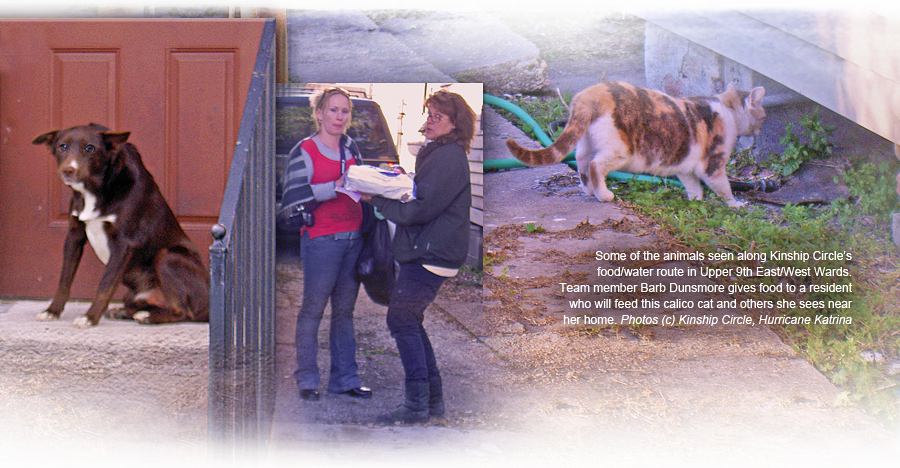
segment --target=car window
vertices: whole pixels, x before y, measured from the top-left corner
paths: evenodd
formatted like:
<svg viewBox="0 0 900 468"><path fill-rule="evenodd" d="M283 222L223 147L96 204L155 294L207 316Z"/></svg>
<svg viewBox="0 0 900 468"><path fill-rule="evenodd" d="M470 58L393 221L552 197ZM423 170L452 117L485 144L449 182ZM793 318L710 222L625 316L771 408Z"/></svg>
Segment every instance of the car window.
<svg viewBox="0 0 900 468"><path fill-rule="evenodd" d="M393 142L378 105L373 102L354 102L351 126L346 133L358 144L362 159L369 161L397 161L396 152L393 147ZM315 132L315 123L313 119L313 110L308 104L306 99L300 102L280 102L276 109L276 154L288 154L295 144L302 139L311 135Z"/></svg>
<svg viewBox="0 0 900 468"><path fill-rule="evenodd" d="M283 103L276 107L276 154L289 154L290 150L295 146L297 142L306 137L312 135L315 131L315 123L313 118L312 111L308 104L304 105L292 103Z"/></svg>
<svg viewBox="0 0 900 468"><path fill-rule="evenodd" d="M372 102L354 106L350 129L346 132L357 144L364 159L381 159L380 155L390 155L394 153L393 142L382 118L380 108Z"/></svg>

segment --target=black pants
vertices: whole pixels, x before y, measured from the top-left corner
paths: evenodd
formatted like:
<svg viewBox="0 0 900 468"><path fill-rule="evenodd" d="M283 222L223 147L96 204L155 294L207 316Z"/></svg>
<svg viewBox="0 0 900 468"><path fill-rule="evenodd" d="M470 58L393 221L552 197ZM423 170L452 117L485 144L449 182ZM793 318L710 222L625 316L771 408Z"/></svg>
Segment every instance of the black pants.
<svg viewBox="0 0 900 468"><path fill-rule="evenodd" d="M400 265L400 272L392 294L387 314L387 323L391 336L395 339L405 374L406 382L424 382L439 375L433 348L423 325L425 309L433 302L440 287L446 278L432 273L419 264L408 263Z"/></svg>

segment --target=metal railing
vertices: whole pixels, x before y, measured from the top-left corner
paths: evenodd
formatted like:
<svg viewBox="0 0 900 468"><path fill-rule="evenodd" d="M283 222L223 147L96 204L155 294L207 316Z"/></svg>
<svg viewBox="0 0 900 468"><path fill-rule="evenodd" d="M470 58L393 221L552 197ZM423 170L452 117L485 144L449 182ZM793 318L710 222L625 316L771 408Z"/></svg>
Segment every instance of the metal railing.
<svg viewBox="0 0 900 468"><path fill-rule="evenodd" d="M218 222L212 229L214 242L210 248L211 282L211 309L210 314L208 431L210 456L218 462L217 467L263 460L273 416L275 393L275 313L274 140L275 20L268 20L265 25L245 106Z"/></svg>

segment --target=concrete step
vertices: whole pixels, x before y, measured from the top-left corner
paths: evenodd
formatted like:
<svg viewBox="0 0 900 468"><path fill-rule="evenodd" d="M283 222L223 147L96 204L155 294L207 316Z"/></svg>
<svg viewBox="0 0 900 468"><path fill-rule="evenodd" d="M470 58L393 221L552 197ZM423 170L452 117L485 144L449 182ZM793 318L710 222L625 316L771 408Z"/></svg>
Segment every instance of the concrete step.
<svg viewBox="0 0 900 468"><path fill-rule="evenodd" d="M453 82L453 78L436 68L390 34L380 30L378 26L361 11L290 11L287 16L288 30L289 75L293 81L308 82Z"/></svg>
<svg viewBox="0 0 900 468"><path fill-rule="evenodd" d="M482 82L485 86L485 92L497 94L536 91L550 84L545 76L547 65L540 57L540 51L533 43L511 30L499 20L487 13L474 11L453 12L420 12L414 15L399 15L388 19L381 24L381 30L389 33L434 66L461 82Z"/></svg>
<svg viewBox="0 0 900 468"><path fill-rule="evenodd" d="M415 12L377 17L378 24L362 11L303 11L288 12L289 60L289 74L294 81L307 82L483 82L488 93L525 92L541 89L549 84L545 76L546 65L540 58L540 52L536 46L488 14L477 12Z"/></svg>

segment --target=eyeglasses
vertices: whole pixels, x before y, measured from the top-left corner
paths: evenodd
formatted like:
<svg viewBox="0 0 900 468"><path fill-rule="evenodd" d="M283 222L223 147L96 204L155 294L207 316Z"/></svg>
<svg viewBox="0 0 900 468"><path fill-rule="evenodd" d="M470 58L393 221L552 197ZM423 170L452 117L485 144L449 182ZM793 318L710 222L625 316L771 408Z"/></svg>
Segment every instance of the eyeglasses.
<svg viewBox="0 0 900 468"><path fill-rule="evenodd" d="M445 116L441 114L431 114L429 113L426 118L426 120L430 120L434 123L439 123L443 121L446 116Z"/></svg>

